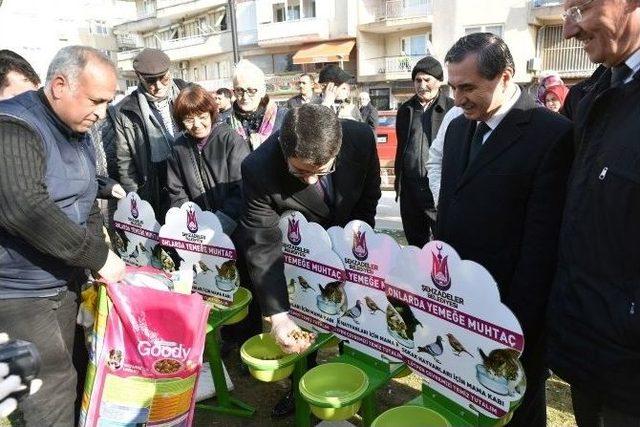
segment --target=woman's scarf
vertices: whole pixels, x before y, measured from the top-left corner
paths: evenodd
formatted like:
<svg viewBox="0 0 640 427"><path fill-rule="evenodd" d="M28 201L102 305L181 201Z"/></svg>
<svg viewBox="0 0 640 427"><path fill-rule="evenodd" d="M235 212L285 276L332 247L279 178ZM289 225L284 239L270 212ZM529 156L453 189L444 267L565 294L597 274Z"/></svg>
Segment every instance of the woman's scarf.
<svg viewBox="0 0 640 427"><path fill-rule="evenodd" d="M241 137L250 143L252 151L254 150L271 135L273 131L277 114L277 104L265 97L266 105L262 107L262 103L255 112L245 112L238 107L235 102L233 106L233 114L230 115L230 125ZM250 131L249 135L246 134L245 123Z"/></svg>

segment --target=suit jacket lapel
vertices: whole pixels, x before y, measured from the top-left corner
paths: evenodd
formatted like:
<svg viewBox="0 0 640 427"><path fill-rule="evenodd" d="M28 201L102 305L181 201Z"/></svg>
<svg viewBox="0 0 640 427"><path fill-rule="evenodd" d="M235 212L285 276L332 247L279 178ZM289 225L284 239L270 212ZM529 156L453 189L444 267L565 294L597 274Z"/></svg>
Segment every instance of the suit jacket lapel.
<svg viewBox="0 0 640 427"><path fill-rule="evenodd" d="M491 133L489 137L485 142L476 159L463 173L458 185L458 189L463 186L484 167L498 157L514 143L519 139L522 133L520 124L527 121L529 116L524 111L536 107L534 103L527 94L522 93L520 97L516 103L499 124ZM465 161L462 165L466 165L466 160L468 156L469 149L467 146ZM471 138L468 138L466 143L470 144Z"/></svg>

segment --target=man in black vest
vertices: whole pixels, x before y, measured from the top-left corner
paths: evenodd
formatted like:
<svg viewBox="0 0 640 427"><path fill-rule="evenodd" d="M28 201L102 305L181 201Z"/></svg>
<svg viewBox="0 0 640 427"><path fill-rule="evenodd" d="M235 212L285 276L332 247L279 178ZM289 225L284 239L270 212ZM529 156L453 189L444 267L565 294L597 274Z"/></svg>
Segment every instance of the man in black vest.
<svg viewBox="0 0 640 427"><path fill-rule="evenodd" d="M437 133L444 116L453 105L453 100L445 95L440 89L443 78L442 66L435 58L428 56L418 61L411 72L416 94L398 108L396 124L397 147L394 166L396 199L400 198L400 210L403 227L408 243L421 248L429 241L435 216L434 202L429 187L426 168L430 146Z"/></svg>
<svg viewBox="0 0 640 427"><path fill-rule="evenodd" d="M329 107L313 104L306 104L287 113L279 132L274 133L255 151L246 158L242 165L243 191L246 206L237 231L247 261L248 269L263 316L267 317L272 326L271 332L286 352L302 352L306 347L287 336L291 331L298 328L288 315L289 303L284 274L281 233L278 227L280 216L287 210L299 210L308 221L317 223L326 228L336 225L343 226L356 218L374 226L377 203L381 195L379 165L374 135L366 124L348 120L339 120ZM290 394L275 409L273 415L280 416L292 412L293 399Z"/></svg>
<svg viewBox="0 0 640 427"><path fill-rule="evenodd" d="M79 284L86 280L83 273L89 268L109 280L120 280L124 275L124 262L109 250L102 236L91 233L93 223L100 220L100 213L95 202L98 185L96 179L95 153L87 131L99 120L105 117L108 103L113 100L117 83L115 66L100 52L89 47L72 46L61 49L55 56L48 70L45 87L38 91L30 91L0 103L0 330L15 338L33 342L40 352L42 361L39 375L43 382L42 390L21 403L27 426L74 426L74 401L76 397L76 372L72 364Z"/></svg>
<svg viewBox="0 0 640 427"><path fill-rule="evenodd" d="M516 410L510 426L546 426L545 382L548 374L544 361L544 315L557 258L557 239L561 218L570 159L572 130L570 122L560 115L538 106L528 94L521 92L513 80L514 64L509 49L502 39L490 33L475 33L459 39L446 55L449 83L453 91L455 103L464 113L450 122L445 136L442 164L442 175L435 237L452 245L463 259L477 262L488 270L497 283L503 303L509 307L521 324L526 342L522 360L527 380L527 389L520 407Z"/></svg>

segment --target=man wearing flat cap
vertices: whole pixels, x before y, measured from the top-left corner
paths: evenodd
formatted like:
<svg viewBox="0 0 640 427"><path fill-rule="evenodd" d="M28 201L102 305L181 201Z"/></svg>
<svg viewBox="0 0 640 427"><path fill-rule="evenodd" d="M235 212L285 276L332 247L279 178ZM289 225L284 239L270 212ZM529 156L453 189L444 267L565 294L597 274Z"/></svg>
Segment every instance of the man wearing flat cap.
<svg viewBox="0 0 640 427"><path fill-rule="evenodd" d="M117 161L119 181L127 192L136 191L141 198L151 204L158 219L163 219L169 205L166 187L166 160L172 153L173 142L179 131L172 114L173 102L182 88L186 86L186 82L172 78L170 67L171 63L169 57L163 52L157 49L145 48L134 58L133 67L139 80L138 88L120 102L115 125L117 144Z"/></svg>
<svg viewBox="0 0 640 427"><path fill-rule="evenodd" d="M322 104L330 108L337 114L339 118L359 121L364 122L358 108L348 100L350 93L350 87L349 82L353 77L335 64L325 66L320 72L318 80L323 89Z"/></svg>
<svg viewBox="0 0 640 427"><path fill-rule="evenodd" d="M429 149L447 112L453 105L453 100L440 91L444 73L441 64L434 57L428 56L419 60L414 67L411 74L416 94L397 109L396 132L398 144L394 163L396 200L400 198L400 210L403 227L408 243L421 248L429 241L431 229L435 219L434 200L429 188L426 168Z"/></svg>

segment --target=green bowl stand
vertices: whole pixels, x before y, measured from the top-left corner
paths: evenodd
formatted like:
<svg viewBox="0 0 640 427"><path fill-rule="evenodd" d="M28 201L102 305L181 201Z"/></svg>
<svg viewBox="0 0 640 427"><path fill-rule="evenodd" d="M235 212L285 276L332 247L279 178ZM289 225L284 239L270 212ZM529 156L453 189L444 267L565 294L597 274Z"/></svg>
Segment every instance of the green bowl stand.
<svg viewBox="0 0 640 427"><path fill-rule="evenodd" d="M216 403L200 403L196 404L196 408L233 416L249 418L253 416L256 410L251 406L231 396L226 383L222 361L220 354L220 344L218 341L218 329L229 319L235 315L249 304L251 297L245 304L227 309L219 310L212 309L209 316L206 333L205 350L205 354L210 366L216 393L215 399Z"/></svg>

